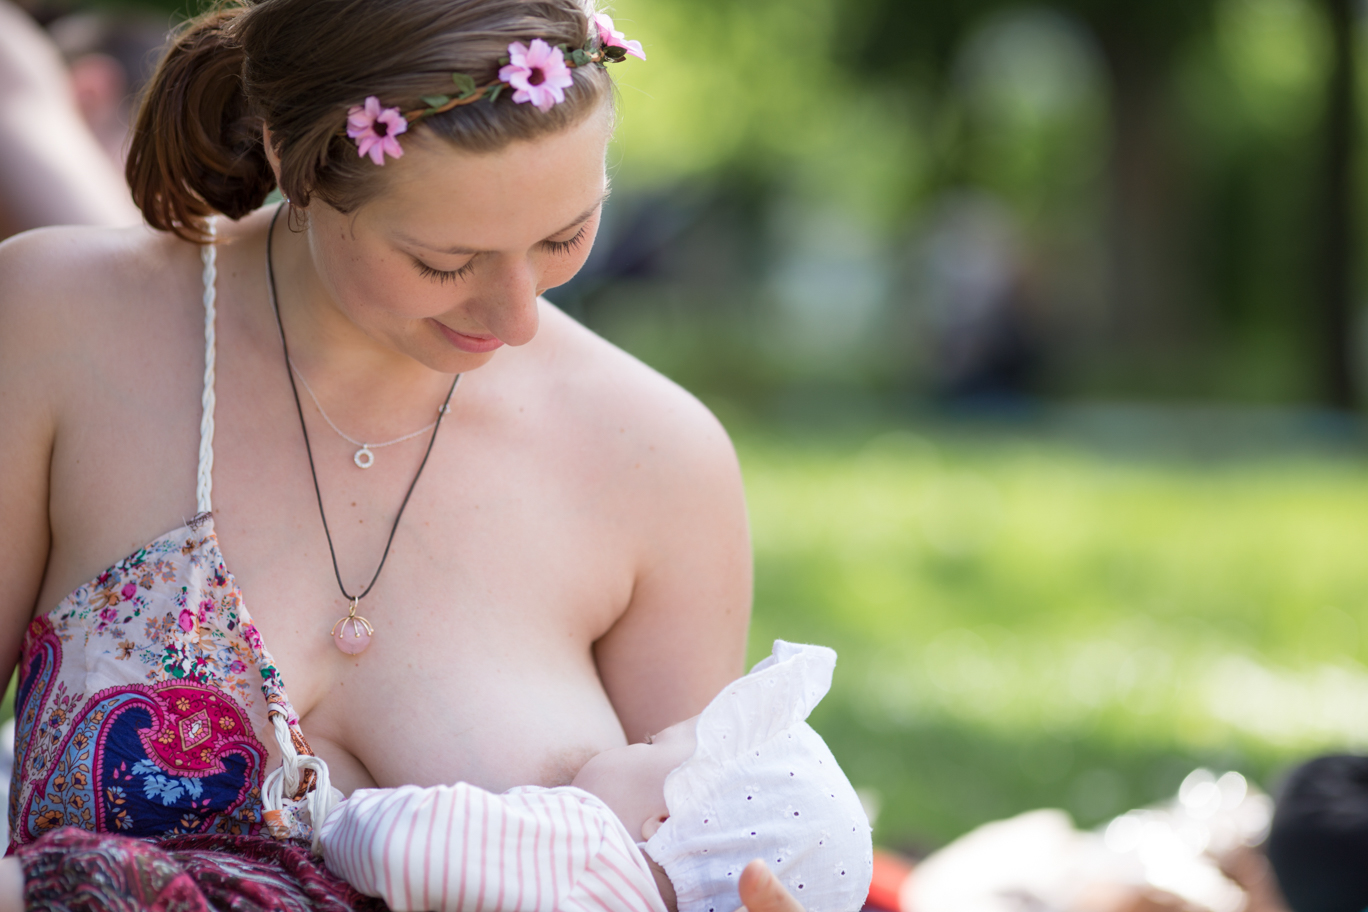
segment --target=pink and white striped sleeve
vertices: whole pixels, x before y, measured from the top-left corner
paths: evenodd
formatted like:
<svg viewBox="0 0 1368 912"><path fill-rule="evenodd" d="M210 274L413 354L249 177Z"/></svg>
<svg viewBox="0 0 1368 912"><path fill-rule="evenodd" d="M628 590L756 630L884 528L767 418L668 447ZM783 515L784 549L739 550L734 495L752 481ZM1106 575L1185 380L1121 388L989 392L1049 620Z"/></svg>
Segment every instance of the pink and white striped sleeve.
<svg viewBox="0 0 1368 912"><path fill-rule="evenodd" d="M573 787L544 788L522 787L497 795L464 783L446 786L359 790L338 806L325 821L320 835L326 866L364 894L380 897L397 912L666 912L649 868L620 820L594 795Z"/></svg>

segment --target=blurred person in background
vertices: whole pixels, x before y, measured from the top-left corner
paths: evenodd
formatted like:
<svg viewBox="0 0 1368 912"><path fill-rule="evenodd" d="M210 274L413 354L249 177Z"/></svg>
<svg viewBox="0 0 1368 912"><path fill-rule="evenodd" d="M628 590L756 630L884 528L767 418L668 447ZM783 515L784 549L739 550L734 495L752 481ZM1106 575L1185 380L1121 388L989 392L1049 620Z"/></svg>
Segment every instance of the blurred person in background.
<svg viewBox="0 0 1368 912"><path fill-rule="evenodd" d="M923 328L931 348L933 383L938 396L948 403L975 406L1012 405L1029 397L1041 363L1029 270L1018 229L1006 208L988 194L960 193L948 195L931 222L918 259L929 310Z"/></svg>
<svg viewBox="0 0 1368 912"><path fill-rule="evenodd" d="M168 31L163 17L121 12L84 12L63 16L48 24L47 32L65 59L75 100L83 118L103 150L122 173L128 149L128 138L135 100L152 73Z"/></svg>
<svg viewBox="0 0 1368 912"><path fill-rule="evenodd" d="M1267 853L1288 903L1295 912L1361 912L1368 907L1368 756L1328 755L1306 762L1289 774L1277 802Z"/></svg>
<svg viewBox="0 0 1368 912"><path fill-rule="evenodd" d="M27 13L5 0L0 0L0 146L6 153L0 164L0 238L40 226L59 224L114 225L134 224L141 219L122 178L117 154L112 156L107 149L122 146L112 111L125 103L112 66L102 65L104 76L96 75L93 67L83 66L75 82L65 66L61 52ZM84 115L86 109L103 120L102 136L97 136Z"/></svg>

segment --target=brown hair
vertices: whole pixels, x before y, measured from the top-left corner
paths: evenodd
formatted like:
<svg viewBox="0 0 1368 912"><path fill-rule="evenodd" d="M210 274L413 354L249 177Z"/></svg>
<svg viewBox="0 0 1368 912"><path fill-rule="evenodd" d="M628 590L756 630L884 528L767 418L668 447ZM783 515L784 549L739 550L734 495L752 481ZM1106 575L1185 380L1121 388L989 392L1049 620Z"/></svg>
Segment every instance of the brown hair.
<svg viewBox="0 0 1368 912"><path fill-rule="evenodd" d="M590 31L589 12L580 0L235 0L188 22L175 36L147 88L136 120L126 172L133 195L149 224L196 242L204 241L203 218L216 211L236 220L260 206L277 183L263 149L261 126L269 123L281 164L281 191L301 207L314 197L342 211L352 211L377 191L382 170L358 155L355 144L344 135L347 110L372 95L406 111L422 107L421 96L451 93L453 73L466 73L481 85L494 79L510 42L541 38L550 43L581 47ZM598 66L577 67L565 101L546 112L503 96L496 102L482 101L423 119L421 127L467 151L486 152L564 129L598 108L611 92L609 76Z"/></svg>

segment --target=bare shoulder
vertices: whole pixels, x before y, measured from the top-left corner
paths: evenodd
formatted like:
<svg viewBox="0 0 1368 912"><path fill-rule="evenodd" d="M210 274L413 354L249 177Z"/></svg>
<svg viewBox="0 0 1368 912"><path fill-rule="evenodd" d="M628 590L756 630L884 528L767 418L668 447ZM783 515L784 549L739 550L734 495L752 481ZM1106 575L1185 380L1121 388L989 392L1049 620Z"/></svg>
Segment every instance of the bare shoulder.
<svg viewBox="0 0 1368 912"><path fill-rule="evenodd" d="M749 533L740 469L732 444L720 422L696 398L660 374L548 306L543 326L549 341L541 355L543 383L560 416L549 424L566 449L555 454L556 463L575 471L575 487L593 497L604 541L616 541L630 565L629 597L594 646L594 656L604 687L632 741L699 712L724 684L742 671L752 585Z"/></svg>
<svg viewBox="0 0 1368 912"><path fill-rule="evenodd" d="M134 298L146 298L191 251L188 244L142 227L108 228L65 226L27 231L0 243L0 303L11 316L28 310L58 318L73 315L67 308L84 306L106 312L111 304Z"/></svg>
<svg viewBox="0 0 1368 912"><path fill-rule="evenodd" d="M172 236L140 226L115 228L76 226L60 226L27 231L0 242L0 271L8 280L37 282L54 293L63 293L100 291L102 296L125 289L143 289L167 268L193 255L193 246Z"/></svg>
<svg viewBox="0 0 1368 912"><path fill-rule="evenodd" d="M174 285L183 283L182 270L174 267L187 256L189 246L141 228L56 227L26 232L0 243L0 351L7 355L82 357L91 345L110 342L109 331L138 322L131 317L134 309L142 319L154 318L157 301L167 301Z"/></svg>
<svg viewBox="0 0 1368 912"><path fill-rule="evenodd" d="M620 450L621 457L633 459L632 468L649 469L651 464L678 479L700 474L730 477L737 473L734 449L722 424L696 397L665 376L568 317L552 305L543 308L544 331L547 337L547 356L555 360L550 373L556 379L550 393L576 435L592 439L591 449ZM649 464L637 465L644 456Z"/></svg>

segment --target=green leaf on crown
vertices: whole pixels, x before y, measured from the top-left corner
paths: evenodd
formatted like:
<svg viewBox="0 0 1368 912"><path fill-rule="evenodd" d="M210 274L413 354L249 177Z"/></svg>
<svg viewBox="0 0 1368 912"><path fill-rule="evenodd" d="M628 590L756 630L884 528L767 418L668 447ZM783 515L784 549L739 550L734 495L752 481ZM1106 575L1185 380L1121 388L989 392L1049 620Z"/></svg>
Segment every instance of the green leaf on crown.
<svg viewBox="0 0 1368 912"><path fill-rule="evenodd" d="M428 106L428 113L435 112L436 109L446 104L451 100L449 96L443 95L427 95L421 96L421 100Z"/></svg>
<svg viewBox="0 0 1368 912"><path fill-rule="evenodd" d="M575 49L570 55L571 59L576 67L582 67L588 65L591 61L591 56L582 49Z"/></svg>
<svg viewBox="0 0 1368 912"><path fill-rule="evenodd" d="M467 98L474 94L477 90L477 86L474 78L464 73L452 73L452 79L458 90L458 98L463 99Z"/></svg>
<svg viewBox="0 0 1368 912"><path fill-rule="evenodd" d="M486 97L491 103L495 102L506 87L505 83L499 83L492 87L487 93Z"/></svg>

